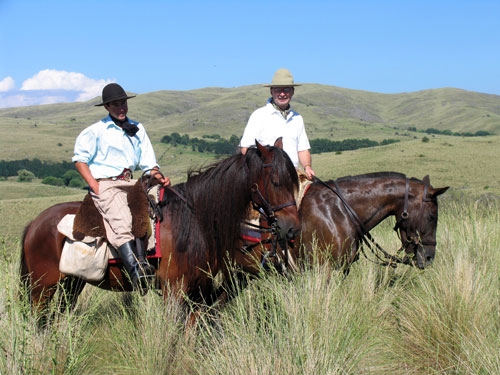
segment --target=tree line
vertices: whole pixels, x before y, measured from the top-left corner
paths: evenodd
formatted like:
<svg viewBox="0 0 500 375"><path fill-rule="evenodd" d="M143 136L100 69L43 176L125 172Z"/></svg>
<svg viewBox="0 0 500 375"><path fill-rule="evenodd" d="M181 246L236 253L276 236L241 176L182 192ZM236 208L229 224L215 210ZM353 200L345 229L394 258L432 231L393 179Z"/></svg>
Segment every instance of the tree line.
<svg viewBox="0 0 500 375"><path fill-rule="evenodd" d="M64 186L83 187L85 183L76 170L73 163L65 161L57 163L46 162L36 158L11 161L0 160L0 178L4 179L14 176L18 176L18 180L22 182L30 181L34 178L42 179L42 183ZM212 153L218 155L231 155L237 152L240 137L232 134L228 140L217 134L205 135L200 138L196 137L192 138L187 134L180 135L177 131L161 137L161 142L176 147L189 147L193 152L206 153ZM339 152L369 147L375 147L400 142L394 139L387 139L380 142L367 139L347 139L340 141L332 141L328 139L319 138L311 140L311 153L315 154L329 152ZM491 134L486 131L478 131L474 133L454 133L448 130L442 131L433 128L429 128L422 132L429 134L437 134L459 136L486 136ZM410 127L408 130L418 131Z"/></svg>
<svg viewBox="0 0 500 375"><path fill-rule="evenodd" d="M196 137L192 138L187 134L181 134L174 132L161 138L161 142L177 147L179 145L190 147L192 151L203 153L214 153L218 155L232 155L237 149L240 138L233 134L228 140L224 139L219 134L211 135L205 135L200 139ZM392 139L389 139L379 142L367 139L348 139L340 141L333 141L326 139L319 138L310 141L311 147L311 153L338 152L376 146L391 144L400 141Z"/></svg>
<svg viewBox="0 0 500 375"><path fill-rule="evenodd" d="M410 131L419 132L430 134L434 134L451 136L470 137L488 136L493 134L487 131L481 130L474 132L475 133L469 132L453 132L450 130L441 130L433 128L428 128L425 130L420 131L418 130L414 127L408 127L409 132Z"/></svg>

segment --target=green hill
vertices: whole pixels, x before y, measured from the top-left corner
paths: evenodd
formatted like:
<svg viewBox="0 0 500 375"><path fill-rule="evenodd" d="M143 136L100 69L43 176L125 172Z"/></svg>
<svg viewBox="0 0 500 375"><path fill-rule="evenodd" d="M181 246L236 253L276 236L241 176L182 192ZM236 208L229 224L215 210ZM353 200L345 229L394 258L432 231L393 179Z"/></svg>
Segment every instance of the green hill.
<svg viewBox="0 0 500 375"><path fill-rule="evenodd" d="M438 185L468 184L472 181L477 181L476 189L495 191L500 180L495 163L500 153L497 146L500 133L500 96L447 88L397 94L381 94L316 84L306 84L297 88L292 104L304 117L310 139L323 138L335 140L368 138L379 142L385 139L397 139L399 143L387 146L336 154L331 153L314 156L315 169L322 178L380 170L396 170L420 178L427 172ZM207 162L207 156L181 147L175 148L160 142L162 136L176 132L194 137L217 134L227 139L233 134L240 137L251 112L267 101L269 90L260 85L231 88L209 88L187 91L158 91L140 95L129 101L129 116L145 124L153 143L161 166L177 181L184 180L188 168ZM102 107L94 107L100 100L96 98L88 102L46 105L0 109L0 160L10 160L38 158L45 161L69 161L73 153L74 140L80 131L106 114ZM481 137L462 137L439 135L427 136L424 132L428 128L459 133L485 131L499 136ZM423 136L429 137L430 143L422 143Z"/></svg>
<svg viewBox="0 0 500 375"><path fill-rule="evenodd" d="M413 138L413 134L408 135L408 130L413 128L422 131L431 128L456 132L475 132L481 130L500 135L500 96L448 88L397 94L382 94L315 84L307 84L297 89L293 102L293 107L304 116L310 139L325 138L336 140L351 138L368 138L378 141L388 138L404 140ZM129 101L129 113L131 118L139 120L146 126L154 143L158 142L163 135L177 132L195 137L214 134L225 136L235 135L240 136L251 112L264 104L268 96L268 89L258 85L233 88L207 88L189 91L159 91L140 95ZM92 101L81 103L70 103L0 109L0 127L2 134L0 160L10 160L24 157L57 160L66 159L71 152L75 137L84 128L105 115L105 111L100 107L93 107L100 99L96 98Z"/></svg>

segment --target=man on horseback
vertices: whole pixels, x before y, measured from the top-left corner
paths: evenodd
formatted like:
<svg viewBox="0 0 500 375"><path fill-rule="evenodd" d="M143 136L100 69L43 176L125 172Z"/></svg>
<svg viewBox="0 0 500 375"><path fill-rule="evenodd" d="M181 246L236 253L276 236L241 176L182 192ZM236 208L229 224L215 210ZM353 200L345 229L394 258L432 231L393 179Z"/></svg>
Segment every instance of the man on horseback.
<svg viewBox="0 0 500 375"><path fill-rule="evenodd" d="M259 108L252 113L249 119L240 142L241 153L245 154L249 146L254 145L256 140L260 143L266 145L272 145L276 139L283 137L283 148L292 161L296 168L301 164L308 179L312 179L315 174L312 165L309 141L306 132L302 116L290 108L290 102L294 94L294 88L301 85L295 83L292 75L288 69L278 69L275 74L271 83L263 86L270 87L271 96L264 107Z"/></svg>
<svg viewBox="0 0 500 375"><path fill-rule="evenodd" d="M115 248L120 256L134 288L145 294L148 288L148 281L154 277L155 269L147 262L142 241L137 241L132 233L132 215L127 202L127 193L136 182L132 176L132 172L138 167L144 171L150 171L163 187L170 185L170 179L159 172L159 168L152 145L143 125L139 122L131 120L127 117L128 109L127 100L136 96L128 96L122 87L114 82L105 86L102 91L102 102L95 106L103 106L108 112L108 116L85 129L78 136L75 143L73 161L77 170L89 186L89 192L97 209L102 214L108 243Z"/></svg>

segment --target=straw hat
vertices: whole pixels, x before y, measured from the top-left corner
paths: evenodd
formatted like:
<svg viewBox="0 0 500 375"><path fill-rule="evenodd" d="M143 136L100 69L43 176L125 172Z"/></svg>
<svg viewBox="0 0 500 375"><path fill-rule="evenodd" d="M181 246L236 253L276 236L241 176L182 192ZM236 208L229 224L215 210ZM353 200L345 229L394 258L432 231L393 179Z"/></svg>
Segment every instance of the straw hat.
<svg viewBox="0 0 500 375"><path fill-rule="evenodd" d="M300 84L295 84L294 81L293 77L291 73L288 69L282 68L281 68L276 71L274 75L271 83L269 84L264 85L264 87L291 87L300 86Z"/></svg>
<svg viewBox="0 0 500 375"><path fill-rule="evenodd" d="M110 83L103 88L102 93L102 103L97 104L94 106L102 106L113 101L118 100L134 98L136 96L128 96L123 88L119 85L115 83Z"/></svg>

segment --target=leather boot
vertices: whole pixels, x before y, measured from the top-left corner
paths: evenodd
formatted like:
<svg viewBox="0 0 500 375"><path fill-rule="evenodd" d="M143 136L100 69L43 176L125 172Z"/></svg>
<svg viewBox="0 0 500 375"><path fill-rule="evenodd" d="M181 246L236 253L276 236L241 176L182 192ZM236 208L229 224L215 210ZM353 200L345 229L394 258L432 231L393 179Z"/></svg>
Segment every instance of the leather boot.
<svg viewBox="0 0 500 375"><path fill-rule="evenodd" d="M142 278L144 277L144 273L140 266L135 253L136 251L136 245L134 239L120 246L117 250L120 256L124 266L130 278L133 289L139 291L143 295L147 294L148 288L146 284L146 288L142 282Z"/></svg>

